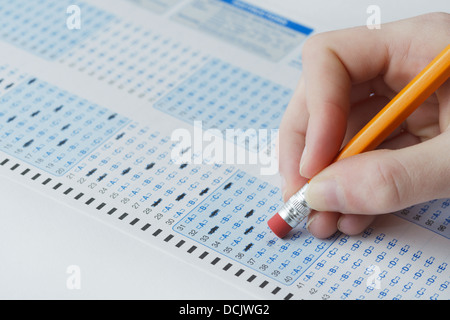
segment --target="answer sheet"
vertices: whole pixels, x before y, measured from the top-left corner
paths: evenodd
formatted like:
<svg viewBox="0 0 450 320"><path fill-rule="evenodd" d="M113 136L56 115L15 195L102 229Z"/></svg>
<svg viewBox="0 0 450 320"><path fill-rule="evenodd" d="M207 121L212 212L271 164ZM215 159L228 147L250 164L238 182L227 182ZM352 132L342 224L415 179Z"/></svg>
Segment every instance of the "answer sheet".
<svg viewBox="0 0 450 320"><path fill-rule="evenodd" d="M0 174L93 217L92 223L105 223L206 271L205 276L214 275L262 299L448 299L450 295L449 243L450 233L450 199L439 199L381 217L359 236L350 236L338 233L327 239L318 239L309 234L304 223L281 240L266 225L283 203L273 154L277 129L301 72L301 47L305 40L320 28L311 21L293 21L244 1L234 0L136 0L132 1L0 0ZM228 134L230 129L248 133L247 138L241 141ZM212 142L221 147L211 151Z"/></svg>

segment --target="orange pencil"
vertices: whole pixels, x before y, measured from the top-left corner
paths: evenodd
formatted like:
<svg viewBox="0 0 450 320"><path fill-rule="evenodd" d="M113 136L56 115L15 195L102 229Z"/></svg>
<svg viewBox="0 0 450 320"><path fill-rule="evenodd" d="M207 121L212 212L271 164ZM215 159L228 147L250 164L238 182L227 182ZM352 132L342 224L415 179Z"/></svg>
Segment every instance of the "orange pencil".
<svg viewBox="0 0 450 320"><path fill-rule="evenodd" d="M450 45L449 45L424 69L400 92L362 129L353 138L339 153L333 162L367 151L373 150L382 142L402 123L432 94L450 77ZM304 196L308 186L308 182L305 186L287 201L277 214L274 215L268 222L269 227L278 237L283 238L288 232L294 228L305 218L310 214L311 210L306 201Z"/></svg>

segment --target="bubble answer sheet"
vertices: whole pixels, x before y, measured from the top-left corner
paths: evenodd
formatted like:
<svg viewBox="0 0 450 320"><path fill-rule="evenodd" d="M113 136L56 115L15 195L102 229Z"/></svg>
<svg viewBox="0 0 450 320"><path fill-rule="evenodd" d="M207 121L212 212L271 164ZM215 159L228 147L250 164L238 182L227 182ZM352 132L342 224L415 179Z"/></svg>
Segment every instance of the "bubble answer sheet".
<svg viewBox="0 0 450 320"><path fill-rule="evenodd" d="M270 11L267 2L228 0L120 0L108 1L24 0L12 1L0 0L0 195L2 203L0 234L0 298L118 298L272 299L287 300L310 299L450 299L449 241L450 235L450 199L438 199L380 217L360 235L352 236L337 233L327 239L318 239L309 234L304 223L281 240L267 227L267 221L283 205L274 156L276 132L301 72L301 46L310 35L327 29L327 16L317 17L317 11L300 8L305 14L295 19L282 15L295 2L287 1ZM367 20L366 6L359 6L362 25ZM229 131L245 132L246 139L238 140ZM80 279L72 283L74 273L79 272Z"/></svg>

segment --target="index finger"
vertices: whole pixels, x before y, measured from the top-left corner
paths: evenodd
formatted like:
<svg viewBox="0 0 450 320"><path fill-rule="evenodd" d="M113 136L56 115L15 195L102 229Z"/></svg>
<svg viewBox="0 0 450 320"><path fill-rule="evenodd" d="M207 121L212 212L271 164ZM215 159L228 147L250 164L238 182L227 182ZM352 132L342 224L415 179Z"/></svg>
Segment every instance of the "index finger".
<svg viewBox="0 0 450 320"><path fill-rule="evenodd" d="M309 118L305 144L306 151L302 157L300 171L303 177L311 178L331 163L338 152L344 138L347 126L347 120L350 108L350 96L353 85L366 82L375 78L384 71L388 58L387 50L383 48L385 42L378 33L363 27L325 33L314 36L305 45L303 53L303 63L304 67L303 74L306 84L305 97ZM367 97L371 90L367 87Z"/></svg>

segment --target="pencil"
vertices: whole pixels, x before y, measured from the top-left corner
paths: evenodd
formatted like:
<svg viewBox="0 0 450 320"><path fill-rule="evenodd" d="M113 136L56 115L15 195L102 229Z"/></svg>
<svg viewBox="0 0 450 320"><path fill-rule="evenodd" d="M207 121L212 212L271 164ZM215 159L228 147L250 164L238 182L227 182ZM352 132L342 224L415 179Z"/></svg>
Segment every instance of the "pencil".
<svg viewBox="0 0 450 320"><path fill-rule="evenodd" d="M369 122L354 136L338 154L332 163L354 155L375 149L398 127L450 77L450 45L446 45L448 46L435 58L405 87ZM305 199L305 193L309 185L309 181L293 196L285 203L278 213L275 214L268 222L269 227L278 237L282 238L294 228L305 218L310 214L311 209Z"/></svg>

